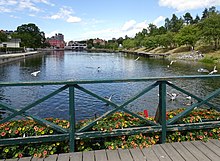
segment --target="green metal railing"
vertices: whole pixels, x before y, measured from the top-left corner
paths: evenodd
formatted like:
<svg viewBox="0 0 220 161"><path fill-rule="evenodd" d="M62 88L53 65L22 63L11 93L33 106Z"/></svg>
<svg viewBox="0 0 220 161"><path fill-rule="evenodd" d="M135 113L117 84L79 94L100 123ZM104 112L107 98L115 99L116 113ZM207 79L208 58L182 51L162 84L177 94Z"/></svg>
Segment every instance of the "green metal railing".
<svg viewBox="0 0 220 161"><path fill-rule="evenodd" d="M12 86L38 86L57 85L59 88L51 93L26 106L19 110L7 104L0 102L0 108L13 113L7 117L0 120L0 124L3 124L20 115L29 119L32 119L39 123L56 130L59 134L40 136L31 136L23 138L18 138L0 139L0 146L13 145L18 144L37 143L69 140L70 147L70 151L73 152L75 148L75 141L78 139L92 138L107 137L123 135L130 135L144 133L161 132L161 143L166 143L166 135L168 131L176 131L211 128L220 127L220 120L214 121L209 121L197 123L180 124L176 122L185 116L195 109L205 105L220 112L220 107L210 102L209 101L220 94L220 86L204 98L200 98L181 88L170 82L170 81L175 80L205 79L211 79L219 81L220 75L201 75L199 76L183 76L161 77L156 77L132 79L103 80L92 80L70 81L46 82L0 82L0 88ZM27 113L27 111L39 104L67 89L69 89L69 105L70 127L68 130L46 120ZM120 105L106 99L81 86L85 84L114 83L137 82L146 82L148 81L153 81L153 83L140 91L127 101ZM114 108L96 119L87 125L76 131L75 104L75 89L77 89L88 94L101 101L108 104ZM110 132L96 131L89 131L99 120L108 116L119 110L130 114L146 122L146 126L125 128L121 129L116 129ZM148 120L145 118L133 112L130 111L125 107L129 104L156 87L159 87L158 119L157 122ZM171 119L166 120L166 100L167 90L166 92L167 85L197 100L197 102L191 105L182 112Z"/></svg>

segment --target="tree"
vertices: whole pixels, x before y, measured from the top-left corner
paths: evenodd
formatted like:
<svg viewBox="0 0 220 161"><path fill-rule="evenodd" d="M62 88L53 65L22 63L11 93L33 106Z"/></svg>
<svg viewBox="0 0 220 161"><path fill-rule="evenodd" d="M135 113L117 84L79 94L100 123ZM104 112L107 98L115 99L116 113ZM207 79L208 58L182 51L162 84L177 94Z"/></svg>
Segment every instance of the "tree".
<svg viewBox="0 0 220 161"><path fill-rule="evenodd" d="M34 24L30 23L28 24L24 24L20 26L17 27L17 29L16 33L13 34L12 37L17 38L21 38L21 46L33 48L37 49L35 48L43 47L46 39L45 36L44 32L39 31L41 30Z"/></svg>
<svg viewBox="0 0 220 161"><path fill-rule="evenodd" d="M166 33L166 28L163 26L162 26L158 28L158 34L161 34L159 35L164 34Z"/></svg>
<svg viewBox="0 0 220 161"><path fill-rule="evenodd" d="M5 34L5 33L0 31L0 42L8 41L7 40L7 34Z"/></svg>
<svg viewBox="0 0 220 161"><path fill-rule="evenodd" d="M199 23L200 19L200 18L197 14L196 17L193 21L192 24L196 24Z"/></svg>
<svg viewBox="0 0 220 161"><path fill-rule="evenodd" d="M169 32L168 32L165 34L159 35L159 45L164 47L167 48L172 48L174 46L175 42L174 41L174 37L175 33Z"/></svg>
<svg viewBox="0 0 220 161"><path fill-rule="evenodd" d="M176 34L175 38L176 42L180 45L191 45L194 49L194 47L196 43L199 39L199 30L197 26L193 25L187 25L189 26L185 26L181 29L180 29L179 33Z"/></svg>
<svg viewBox="0 0 220 161"><path fill-rule="evenodd" d="M157 26L151 23L148 25L149 36L153 36L158 35L158 31Z"/></svg>
<svg viewBox="0 0 220 161"><path fill-rule="evenodd" d="M166 18L165 21L165 25L164 26L167 31L171 29L171 24L169 18Z"/></svg>
<svg viewBox="0 0 220 161"><path fill-rule="evenodd" d="M202 17L201 18L202 20L208 17L208 9L206 7L202 13Z"/></svg>
<svg viewBox="0 0 220 161"><path fill-rule="evenodd" d="M124 40L123 37L119 37L117 40L118 45L123 43Z"/></svg>
<svg viewBox="0 0 220 161"><path fill-rule="evenodd" d="M192 23L193 19L193 18L189 12L185 13L184 17L183 15L185 23L188 25Z"/></svg>
<svg viewBox="0 0 220 161"><path fill-rule="evenodd" d="M131 39L127 39L123 41L123 47L126 48L130 49L131 48L135 48L136 47L135 40Z"/></svg>
<svg viewBox="0 0 220 161"><path fill-rule="evenodd" d="M214 42L214 48L217 49L219 44L220 34L220 14L213 14L211 15L207 18L206 18L202 21L201 22L199 25L200 28L202 32L201 32L203 37L211 43Z"/></svg>
<svg viewBox="0 0 220 161"><path fill-rule="evenodd" d="M178 19L178 17L174 14L173 14L171 19L170 22L170 31L173 32L177 32L181 29L183 25L183 22L182 18Z"/></svg>

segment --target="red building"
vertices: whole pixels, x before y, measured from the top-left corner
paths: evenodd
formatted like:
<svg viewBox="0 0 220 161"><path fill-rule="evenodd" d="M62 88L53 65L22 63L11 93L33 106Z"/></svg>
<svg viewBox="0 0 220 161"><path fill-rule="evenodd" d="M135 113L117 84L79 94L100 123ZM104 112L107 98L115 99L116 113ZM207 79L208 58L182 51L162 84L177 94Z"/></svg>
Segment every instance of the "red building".
<svg viewBox="0 0 220 161"><path fill-rule="evenodd" d="M65 44L64 37L64 35L60 33L56 34L55 36L51 36L53 37L47 39L47 41L51 46L51 47L59 49L60 48L64 48Z"/></svg>

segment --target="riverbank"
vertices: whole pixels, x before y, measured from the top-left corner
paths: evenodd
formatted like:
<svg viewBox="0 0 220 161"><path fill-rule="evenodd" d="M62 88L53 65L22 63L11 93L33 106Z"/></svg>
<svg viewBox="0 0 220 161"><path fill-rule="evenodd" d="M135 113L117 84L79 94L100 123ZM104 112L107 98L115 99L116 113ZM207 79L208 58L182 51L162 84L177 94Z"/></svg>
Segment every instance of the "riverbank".
<svg viewBox="0 0 220 161"><path fill-rule="evenodd" d="M211 64L220 65L220 50L216 50L210 45L198 45L192 51L190 46L182 46L170 49L171 48L156 47L158 48L148 48L144 47L127 49L122 49L124 48L114 50L112 49L89 49L86 51L91 52L120 52L132 54L136 55L140 55L146 57L162 57L166 59L175 60L181 60L194 61L198 61L203 63L207 63Z"/></svg>
<svg viewBox="0 0 220 161"><path fill-rule="evenodd" d="M15 61L22 59L28 58L42 53L43 52L37 51L33 51L31 52L20 53L10 54L4 54L0 55L0 65L3 64Z"/></svg>

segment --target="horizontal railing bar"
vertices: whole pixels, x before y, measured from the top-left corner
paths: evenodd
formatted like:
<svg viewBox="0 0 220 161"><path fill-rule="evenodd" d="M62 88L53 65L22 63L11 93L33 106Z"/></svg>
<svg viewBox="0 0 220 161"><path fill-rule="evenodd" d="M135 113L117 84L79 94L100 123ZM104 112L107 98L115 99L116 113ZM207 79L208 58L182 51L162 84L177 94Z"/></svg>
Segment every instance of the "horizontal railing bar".
<svg viewBox="0 0 220 161"><path fill-rule="evenodd" d="M86 139L106 137L111 137L125 135L133 135L143 133L141 134L156 132L162 132L162 127L160 126L147 126L145 127L137 127L121 129L115 129L110 132L99 131L95 131L83 132L82 133L78 132L75 134L75 139ZM218 121L212 121L208 122L194 123L183 124L167 125L167 131L178 131L193 130L206 129L219 127L220 126L220 122Z"/></svg>
<svg viewBox="0 0 220 161"><path fill-rule="evenodd" d="M213 78L220 78L220 75L187 75L185 76L175 76L157 77L147 77L137 78L119 79L111 79L105 80L107 79L99 80L76 80L58 81L39 81L37 82L33 81L29 82L0 82L0 86L28 86L45 85L65 85L86 84L105 83L120 83L131 82L135 82L154 81L160 81L165 80L167 81L175 79L193 79L200 78L198 79Z"/></svg>
<svg viewBox="0 0 220 161"><path fill-rule="evenodd" d="M147 126L145 127L137 127L121 129L115 129L110 132L99 131L81 132L76 132L75 134L75 138L76 140L83 139L94 138L109 137L125 135L133 135L143 133L141 134L156 132L161 132L163 127L159 126ZM1 139L0 146L5 146L10 145L21 144L38 143L49 142L60 141L69 140L69 132L65 134L46 135L42 136L31 136L23 138L22 137L16 138ZM207 122L193 123L183 124L167 125L167 131L178 131L191 130L204 129L215 128L220 126L220 122L218 121L211 121Z"/></svg>
<svg viewBox="0 0 220 161"><path fill-rule="evenodd" d="M65 134L48 135L38 136L31 136L23 138L22 137L16 138L1 139L0 146L4 146L17 144L18 145L22 144L37 143L50 142L54 142L68 140L69 138L69 133L67 133Z"/></svg>

